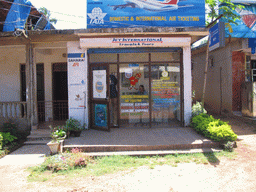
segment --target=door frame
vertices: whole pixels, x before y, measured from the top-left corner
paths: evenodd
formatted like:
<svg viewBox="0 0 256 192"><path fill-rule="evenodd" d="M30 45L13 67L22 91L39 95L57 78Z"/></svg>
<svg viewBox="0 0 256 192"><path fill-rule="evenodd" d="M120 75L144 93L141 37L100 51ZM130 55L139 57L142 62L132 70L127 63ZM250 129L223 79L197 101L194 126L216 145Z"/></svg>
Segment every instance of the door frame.
<svg viewBox="0 0 256 192"><path fill-rule="evenodd" d="M89 85L89 104L90 124L90 128L105 131L110 131L110 117L109 106L110 108L109 101L109 65L107 64L95 64L91 65L89 64ZM106 67L106 93L106 98L104 99L94 99L93 96L93 67ZM107 106L107 128L105 128L98 126L93 125L94 119L93 121L94 116L93 111L94 113L93 105L96 104L106 104Z"/></svg>

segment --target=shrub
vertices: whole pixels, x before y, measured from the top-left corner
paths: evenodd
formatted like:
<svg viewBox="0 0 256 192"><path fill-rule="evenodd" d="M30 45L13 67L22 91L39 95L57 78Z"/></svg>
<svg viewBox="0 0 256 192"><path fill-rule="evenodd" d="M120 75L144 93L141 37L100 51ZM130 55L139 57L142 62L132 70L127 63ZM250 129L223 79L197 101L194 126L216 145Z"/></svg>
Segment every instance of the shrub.
<svg viewBox="0 0 256 192"><path fill-rule="evenodd" d="M16 139L21 140L27 139L26 138L26 137L28 134L19 131L17 125L14 123L10 122L6 122L3 124L2 131L3 132L8 133L8 132L12 135L16 137Z"/></svg>
<svg viewBox="0 0 256 192"><path fill-rule="evenodd" d="M193 105L192 108L192 117L196 116L202 113L206 114L207 112L203 107L201 102L195 102L197 103Z"/></svg>
<svg viewBox="0 0 256 192"><path fill-rule="evenodd" d="M8 132L12 135L17 136L18 135L17 130L17 125L14 123L10 122L6 122L3 124L3 128L2 131L7 133Z"/></svg>
<svg viewBox="0 0 256 192"><path fill-rule="evenodd" d="M232 152L234 148L235 146L236 148L236 146L235 142L234 142L229 141L225 143L224 146L224 150L227 151Z"/></svg>
<svg viewBox="0 0 256 192"><path fill-rule="evenodd" d="M77 119L71 118L67 120L66 123L65 127L65 131L77 131L82 130L84 129L83 125L82 127L80 123Z"/></svg>
<svg viewBox="0 0 256 192"><path fill-rule="evenodd" d="M197 132L215 141L227 142L228 141L234 141L237 139L237 135L235 134L231 128L231 126L227 123L215 118L210 115L208 115L203 113L199 115L192 118L191 125Z"/></svg>
<svg viewBox="0 0 256 192"><path fill-rule="evenodd" d="M0 132L0 133L2 136L3 137L2 146L6 146L7 145L16 139L18 138L12 135L8 132L7 133L3 132Z"/></svg>
<svg viewBox="0 0 256 192"><path fill-rule="evenodd" d="M192 118L191 124L197 132L205 133L206 135L207 131L207 127L210 122L214 121L214 119L210 114L210 116L204 113L200 113L202 114L196 116Z"/></svg>
<svg viewBox="0 0 256 192"><path fill-rule="evenodd" d="M45 161L40 166L38 169L42 171L51 170L52 172L56 172L64 170L68 170L78 168L86 167L90 160L91 160L89 156L85 155L86 154L79 152L75 152L77 153L68 153L58 154L51 156L47 157Z"/></svg>
<svg viewBox="0 0 256 192"><path fill-rule="evenodd" d="M209 125L208 130L210 134L209 136L212 140L217 141L235 141L237 139L237 135L235 134L231 128L231 126L226 123L218 123L216 120L215 122L211 122ZM219 119L218 121L220 121Z"/></svg>
<svg viewBox="0 0 256 192"><path fill-rule="evenodd" d="M3 143L3 137L1 131L0 133L0 151L2 149Z"/></svg>

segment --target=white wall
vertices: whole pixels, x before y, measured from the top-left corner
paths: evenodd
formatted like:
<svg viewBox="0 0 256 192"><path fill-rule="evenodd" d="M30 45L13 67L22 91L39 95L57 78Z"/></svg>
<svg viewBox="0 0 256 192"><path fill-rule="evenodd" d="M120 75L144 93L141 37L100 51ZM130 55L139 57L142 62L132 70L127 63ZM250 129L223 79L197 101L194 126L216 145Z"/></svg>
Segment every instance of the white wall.
<svg viewBox="0 0 256 192"><path fill-rule="evenodd" d="M17 47L19 48L11 47L0 47L0 97L0 101L4 102L5 101L19 101L21 100L20 77L20 64L25 64L26 60L25 47Z"/></svg>
<svg viewBox="0 0 256 192"><path fill-rule="evenodd" d="M82 125L85 124L85 127L88 128L88 97L87 70L88 66L87 55L87 50L83 48L82 50L80 47L80 43L78 42L68 42L67 45L68 54L77 53L83 54L85 55L84 60L83 62L74 62L70 60L71 58L68 57L68 86L69 108L69 118L74 118L80 121ZM74 63L78 63L78 65L74 65Z"/></svg>
<svg viewBox="0 0 256 192"><path fill-rule="evenodd" d="M192 115L192 85L191 66L191 47L189 46L183 48L183 63L184 87L184 124L185 126L189 126L191 117Z"/></svg>

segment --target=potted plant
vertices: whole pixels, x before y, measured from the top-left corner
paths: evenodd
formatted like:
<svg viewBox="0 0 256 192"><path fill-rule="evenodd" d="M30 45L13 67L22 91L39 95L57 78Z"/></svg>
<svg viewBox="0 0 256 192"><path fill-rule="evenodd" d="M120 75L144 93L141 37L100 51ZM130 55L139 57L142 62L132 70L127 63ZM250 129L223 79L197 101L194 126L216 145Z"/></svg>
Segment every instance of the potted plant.
<svg viewBox="0 0 256 192"><path fill-rule="evenodd" d="M69 132L70 130L70 135L72 135L72 133L75 137L79 137L83 129L84 129L83 126L82 127L80 123L77 119L71 118L67 120L66 123L65 127Z"/></svg>
<svg viewBox="0 0 256 192"><path fill-rule="evenodd" d="M54 154L58 152L59 151L63 152L62 151L62 148L63 142L66 137L66 132L64 130L60 128L60 126L53 128L50 125L51 131L52 129L51 136L52 140L46 144L48 145L50 149L52 154Z"/></svg>

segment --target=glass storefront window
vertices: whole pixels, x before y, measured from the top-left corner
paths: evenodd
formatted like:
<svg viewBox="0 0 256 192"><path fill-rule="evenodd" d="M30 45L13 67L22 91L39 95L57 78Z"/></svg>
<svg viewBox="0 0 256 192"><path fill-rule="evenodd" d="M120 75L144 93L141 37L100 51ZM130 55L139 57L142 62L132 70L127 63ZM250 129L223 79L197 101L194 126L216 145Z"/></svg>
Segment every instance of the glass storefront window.
<svg viewBox="0 0 256 192"><path fill-rule="evenodd" d="M164 126L175 125L175 121L180 121L180 68L179 64L161 64L157 64L151 65L151 81L152 115L152 127L157 126Z"/></svg>
<svg viewBox="0 0 256 192"><path fill-rule="evenodd" d="M148 68L148 65L133 63L129 64L121 64L119 69L120 75L120 125L124 127L130 127L128 128L137 127L149 127L149 82L147 77L145 77L146 73L146 68Z"/></svg>

